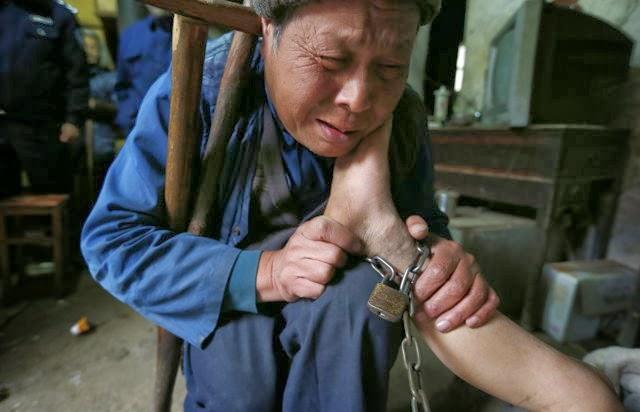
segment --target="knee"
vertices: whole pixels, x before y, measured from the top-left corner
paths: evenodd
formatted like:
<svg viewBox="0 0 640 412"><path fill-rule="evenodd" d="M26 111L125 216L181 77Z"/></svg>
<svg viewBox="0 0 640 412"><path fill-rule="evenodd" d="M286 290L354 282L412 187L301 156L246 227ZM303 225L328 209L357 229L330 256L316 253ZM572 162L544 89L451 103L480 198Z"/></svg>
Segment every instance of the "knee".
<svg viewBox="0 0 640 412"><path fill-rule="evenodd" d="M299 324L305 330L318 323L327 324L342 328L347 324L356 329L366 328L387 329L390 323L379 318L368 309L367 303L370 295L376 284L381 281L380 275L373 269L369 263L363 262L348 267L338 272L332 283L328 285L323 294L316 300L303 299L296 302L287 304L283 310L283 314L289 324Z"/></svg>
<svg viewBox="0 0 640 412"><path fill-rule="evenodd" d="M338 319L349 319L350 324L368 328L380 326L386 328L389 322L381 320L368 309L368 300L377 283L383 279L366 261L347 268L337 274L335 280L326 289L324 293L315 303L316 309Z"/></svg>
<svg viewBox="0 0 640 412"><path fill-rule="evenodd" d="M370 311L367 304L370 296L376 284L382 280L381 276L365 261L343 271L335 283L328 287L325 292L327 304L322 306L329 318L341 319L341 327L345 328L347 324L354 331L358 330L357 334L362 334L377 342L395 342L395 337L400 336L400 323L392 323L382 319Z"/></svg>

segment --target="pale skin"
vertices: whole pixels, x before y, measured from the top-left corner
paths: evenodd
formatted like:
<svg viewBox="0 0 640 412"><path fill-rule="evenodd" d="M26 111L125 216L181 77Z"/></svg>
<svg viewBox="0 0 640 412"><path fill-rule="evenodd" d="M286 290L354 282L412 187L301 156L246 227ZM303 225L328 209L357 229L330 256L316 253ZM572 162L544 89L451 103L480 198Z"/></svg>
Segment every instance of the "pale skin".
<svg viewBox="0 0 640 412"><path fill-rule="evenodd" d="M336 157L331 192L325 215L301 225L283 249L263 253L259 263L256 296L263 301L293 301L300 298L317 298L337 269L343 265L347 254L379 254L389 259L395 267L404 268L415 256L414 239L427 236L426 224L418 215L402 221L392 201L389 186L388 149L391 136L391 115L402 93L412 44L417 25L417 11L413 2L378 0L327 0L310 3L298 9L276 45L273 22L263 19L263 50L266 84L281 121L296 140L318 155ZM431 258L415 285L414 296L416 307L415 323L430 348L451 370L472 384L501 399L530 410L573 411L621 411L622 407L608 385L590 368L551 349L500 314L491 317L497 305L495 294L486 284L474 259L453 242L428 234L433 245ZM447 333L438 333L437 325L448 322ZM489 320L483 327L471 328Z"/></svg>
<svg viewBox="0 0 640 412"><path fill-rule="evenodd" d="M70 143L76 140L80 135L80 129L75 125L71 123L67 122L62 124L60 129L59 140L64 143Z"/></svg>

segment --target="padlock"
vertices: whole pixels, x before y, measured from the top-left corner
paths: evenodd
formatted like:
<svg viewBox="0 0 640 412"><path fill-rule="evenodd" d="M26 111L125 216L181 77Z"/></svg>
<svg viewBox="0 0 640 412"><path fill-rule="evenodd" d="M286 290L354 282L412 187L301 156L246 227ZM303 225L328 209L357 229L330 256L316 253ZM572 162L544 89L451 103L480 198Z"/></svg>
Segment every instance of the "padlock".
<svg viewBox="0 0 640 412"><path fill-rule="evenodd" d="M399 290L391 280L390 277L385 277L382 281L375 286L368 300L368 308L379 317L390 322L398 322L407 308L409 301L409 295Z"/></svg>

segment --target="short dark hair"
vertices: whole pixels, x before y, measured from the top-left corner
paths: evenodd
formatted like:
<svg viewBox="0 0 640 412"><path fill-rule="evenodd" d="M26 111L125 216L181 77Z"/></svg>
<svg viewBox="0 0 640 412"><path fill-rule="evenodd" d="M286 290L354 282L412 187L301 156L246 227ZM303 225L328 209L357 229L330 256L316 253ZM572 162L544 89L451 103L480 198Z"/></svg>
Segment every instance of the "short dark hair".
<svg viewBox="0 0 640 412"><path fill-rule="evenodd" d="M251 4L254 9L260 16L271 19L278 25L286 24L287 20L297 8L314 0L251 0ZM442 0L414 0L419 9L420 15L420 25L429 23L438 13L440 9Z"/></svg>
<svg viewBox="0 0 640 412"><path fill-rule="evenodd" d="M292 16L298 8L315 0L251 0L251 4L258 15L272 20L274 27L274 48L278 44L282 31ZM414 0L420 11L420 25L428 23L436 16L440 9L441 0Z"/></svg>

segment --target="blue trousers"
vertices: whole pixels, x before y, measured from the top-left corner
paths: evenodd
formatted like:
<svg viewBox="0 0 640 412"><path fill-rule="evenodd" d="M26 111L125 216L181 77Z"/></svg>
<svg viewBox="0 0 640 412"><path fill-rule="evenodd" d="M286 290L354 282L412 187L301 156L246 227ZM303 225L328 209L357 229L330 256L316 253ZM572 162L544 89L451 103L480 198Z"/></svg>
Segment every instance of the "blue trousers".
<svg viewBox="0 0 640 412"><path fill-rule="evenodd" d="M238 314L227 319L218 327L210 343L203 349L187 344L185 348L184 370L188 392L184 403L185 411L249 411L253 412L266 411L304 412L323 411L385 411L389 371L395 359L402 335L401 323L393 324L378 318L367 310L367 298L380 277L367 263L360 263L338 273L335 279L317 300L304 299L255 314Z"/></svg>
<svg viewBox="0 0 640 412"><path fill-rule="evenodd" d="M72 180L71 155L68 145L58 141L59 125L52 122L34 122L30 124L18 121L3 119L0 115L0 198L18 194L21 189L21 170L25 170L29 178L31 190L36 193L67 193L71 192Z"/></svg>

